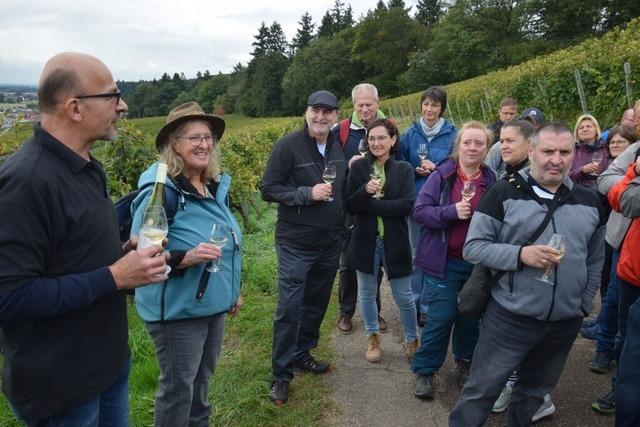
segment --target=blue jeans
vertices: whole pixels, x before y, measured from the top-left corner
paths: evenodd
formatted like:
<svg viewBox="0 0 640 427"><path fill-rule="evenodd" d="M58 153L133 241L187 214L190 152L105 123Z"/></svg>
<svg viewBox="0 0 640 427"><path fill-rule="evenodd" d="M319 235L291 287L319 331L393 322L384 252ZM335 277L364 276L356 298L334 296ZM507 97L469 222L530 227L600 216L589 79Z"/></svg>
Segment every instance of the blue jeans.
<svg viewBox="0 0 640 427"><path fill-rule="evenodd" d="M371 274L360 271L357 271L358 283L358 290L361 316L364 322L367 335L371 335L375 333L379 332L378 315L378 310L376 302L376 297L378 289L378 283L377 274L381 265L388 271L386 264L385 257L384 246L382 238L378 237L376 243L374 254L373 270L376 274ZM417 322L415 306L413 302L411 290L411 276L406 276L389 280L392 292L395 301L399 309L401 321L403 325L404 330L405 342L411 342L417 338Z"/></svg>
<svg viewBox="0 0 640 427"><path fill-rule="evenodd" d="M530 317L516 315L504 309L493 298L489 303L480 327L480 336L473 357L469 378L465 384L458 400L449 416L449 427L483 426L497 398L511 373L518 367L518 378L512 393L507 422L508 427L530 425L532 417L542 404L544 395L552 391L560 377L582 321L582 316L554 322L546 322Z"/></svg>
<svg viewBox="0 0 640 427"><path fill-rule="evenodd" d="M411 246L412 254L413 272L411 278L411 286L415 305L418 313L426 314L428 310L427 288L423 285L424 273L415 266L415 260L417 248L420 240L422 225L414 221L410 215L408 221L409 237Z"/></svg>
<svg viewBox="0 0 640 427"><path fill-rule="evenodd" d="M43 419L23 419L14 409L14 413L30 427L129 427L128 379L131 366L130 358L122 373L115 383L105 390L102 394L57 414Z"/></svg>
<svg viewBox="0 0 640 427"><path fill-rule="evenodd" d="M602 301L601 310L598 318L597 341L596 351L606 353L610 355L614 355L614 345L618 331L618 279L616 271L616 267L620 256L620 250L614 250L612 256L610 282L605 296Z"/></svg>
<svg viewBox="0 0 640 427"><path fill-rule="evenodd" d="M631 306L628 313L626 335L622 352L618 366L618 379L615 391L616 410L615 427L630 427L640 425L640 367L639 363L640 359L640 299L637 299Z"/></svg>
<svg viewBox="0 0 640 427"><path fill-rule="evenodd" d="M317 346L320 334L320 327L329 302L333 283L338 268L341 246L341 241L332 246L321 250L300 248L282 243L276 243L276 252L278 260L278 300L274 317L274 330L272 352L272 379L288 381L293 380L293 365L295 361L302 361L310 356L309 351Z"/></svg>
<svg viewBox="0 0 640 427"><path fill-rule="evenodd" d="M425 286L428 290L429 314L422 334L421 345L414 357L412 366L413 372L424 375L436 373L445 361L451 333L453 327L453 351L456 361L470 361L472 357L478 338L478 321L459 317L457 309L457 296L463 285L471 273L473 265L463 260L449 258L445 267L445 279L439 279L425 274Z"/></svg>
<svg viewBox="0 0 640 427"><path fill-rule="evenodd" d="M208 400L208 383L215 369L221 349L225 326L226 312L211 316L167 322L146 323L146 327L154 343L160 371L155 403L154 425L158 427L199 426L207 427L212 408Z"/></svg>

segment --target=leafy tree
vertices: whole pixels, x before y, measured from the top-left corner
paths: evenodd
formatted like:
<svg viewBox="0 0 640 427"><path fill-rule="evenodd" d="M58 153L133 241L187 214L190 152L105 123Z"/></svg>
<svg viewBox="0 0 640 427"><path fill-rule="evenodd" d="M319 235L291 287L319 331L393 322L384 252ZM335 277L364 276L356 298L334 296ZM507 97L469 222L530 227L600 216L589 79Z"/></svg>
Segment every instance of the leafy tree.
<svg viewBox="0 0 640 427"><path fill-rule="evenodd" d="M385 4L383 0L378 0L378 2L375 9L375 12L385 11L387 10L387 6Z"/></svg>
<svg viewBox="0 0 640 427"><path fill-rule="evenodd" d="M399 8L371 12L356 28L356 34L352 49L352 58L363 63L365 76L367 80L376 85L381 93L386 96L390 96L399 94L398 76L406 71L409 53L414 51L425 41L421 38L425 30L410 17L405 9Z"/></svg>
<svg viewBox="0 0 640 427"><path fill-rule="evenodd" d="M254 117L259 116L272 116L281 114L281 87L282 79L290 62L288 58L282 53L271 52L258 59L252 61L249 65L246 83L236 105L239 110L244 114Z"/></svg>
<svg viewBox="0 0 640 427"><path fill-rule="evenodd" d="M292 50L294 53L299 51L309 45L314 39L314 34L315 24L313 24L311 15L307 12L306 11L299 22L299 27L295 36L293 37L291 45Z"/></svg>
<svg viewBox="0 0 640 427"><path fill-rule="evenodd" d="M623 24L635 17L640 16L640 2L636 0L610 0L605 2L605 25L607 29L609 29L615 26Z"/></svg>
<svg viewBox="0 0 640 427"><path fill-rule="evenodd" d="M535 34L540 36L554 48L558 48L568 46L602 31L604 27L603 12L603 0L533 0L525 3L527 10L533 21L532 29Z"/></svg>
<svg viewBox="0 0 640 427"><path fill-rule="evenodd" d="M443 7L442 0L419 0L416 6L416 13L414 17L416 21L430 29L438 22L444 13L444 9Z"/></svg>
<svg viewBox="0 0 640 427"><path fill-rule="evenodd" d="M341 32L332 37L320 38L296 55L283 78L282 84L284 111L289 114L300 114L304 111L309 94L317 90L324 89L332 91L337 97L348 97L353 86L362 81L362 65L351 57L351 48L356 29L352 28Z"/></svg>
<svg viewBox="0 0 640 427"><path fill-rule="evenodd" d="M404 0L389 0L388 5L388 9L390 10L394 8L396 8L405 9L406 7Z"/></svg>

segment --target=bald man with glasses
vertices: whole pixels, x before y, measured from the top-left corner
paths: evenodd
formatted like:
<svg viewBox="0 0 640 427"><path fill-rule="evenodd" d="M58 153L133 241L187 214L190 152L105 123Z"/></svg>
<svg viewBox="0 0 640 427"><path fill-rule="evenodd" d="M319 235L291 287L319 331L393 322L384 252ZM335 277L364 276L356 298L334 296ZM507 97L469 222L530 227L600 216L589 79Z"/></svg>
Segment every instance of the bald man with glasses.
<svg viewBox="0 0 640 427"><path fill-rule="evenodd" d="M0 345L4 353L3 389L15 415L29 426L104 425L127 426L129 413L127 384L130 365L125 290L166 279L162 247L155 245L140 251L134 251L135 241L121 246L115 209L108 193L106 177L101 164L88 151L96 140L114 140L117 135L117 122L128 109L108 69L98 58L78 53L61 53L47 61L41 76L38 92L42 120L34 129L34 134L0 169L0 217L7 219L0 223Z"/></svg>

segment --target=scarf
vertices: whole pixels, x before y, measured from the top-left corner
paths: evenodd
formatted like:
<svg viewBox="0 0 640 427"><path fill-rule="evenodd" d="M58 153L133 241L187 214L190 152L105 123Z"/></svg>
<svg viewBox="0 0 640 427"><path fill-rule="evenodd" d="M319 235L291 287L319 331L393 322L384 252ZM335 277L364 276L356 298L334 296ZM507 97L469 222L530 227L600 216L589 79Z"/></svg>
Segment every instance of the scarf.
<svg viewBox="0 0 640 427"><path fill-rule="evenodd" d="M433 127L429 127L424 121L424 118L421 118L420 121L421 127L423 132L427 138L428 142L431 142L434 137L438 135L442 128L445 122L444 118L440 117Z"/></svg>
<svg viewBox="0 0 640 427"><path fill-rule="evenodd" d="M350 128L358 130L366 128L365 127L365 126L360 119L355 111L352 114L351 119L351 123ZM377 113L376 118L379 119L385 119L386 115L380 110L378 110Z"/></svg>

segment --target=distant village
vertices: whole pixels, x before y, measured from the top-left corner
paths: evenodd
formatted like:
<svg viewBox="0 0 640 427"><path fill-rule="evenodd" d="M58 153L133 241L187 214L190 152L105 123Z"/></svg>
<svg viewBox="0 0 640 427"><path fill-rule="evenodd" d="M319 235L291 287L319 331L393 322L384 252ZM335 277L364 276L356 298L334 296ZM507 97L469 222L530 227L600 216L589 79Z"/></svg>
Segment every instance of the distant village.
<svg viewBox="0 0 640 427"><path fill-rule="evenodd" d="M14 87L10 86L0 86L0 129L10 128L16 122L35 122L40 120L40 114L37 108L37 104L38 100L35 88L19 86Z"/></svg>

